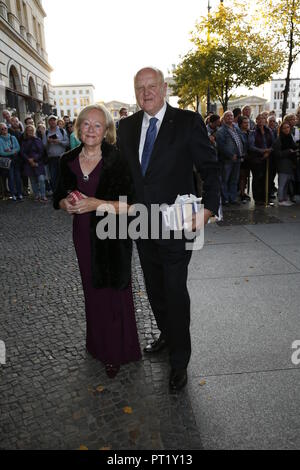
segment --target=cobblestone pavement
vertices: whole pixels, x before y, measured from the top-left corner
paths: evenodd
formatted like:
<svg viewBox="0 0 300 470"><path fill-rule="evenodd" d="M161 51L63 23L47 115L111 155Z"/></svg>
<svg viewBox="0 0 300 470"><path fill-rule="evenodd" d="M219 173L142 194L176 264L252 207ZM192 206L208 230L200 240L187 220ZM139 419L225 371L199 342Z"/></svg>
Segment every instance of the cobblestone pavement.
<svg viewBox="0 0 300 470"><path fill-rule="evenodd" d="M83 294L77 263L71 237L71 219L64 214L55 212L50 205L43 205L27 200L23 203L0 201L0 272L1 292L0 315L0 340L5 341L7 356L6 365L0 365L0 449L77 449L84 446L90 449L109 448L113 450L132 449L202 449L201 442L187 391L175 396L168 393L168 375L167 354L163 353L154 359L143 358L141 362L122 367L120 374L113 382L108 379L101 363L91 358L85 351L85 318ZM142 348L151 337L157 333L147 300L138 258L135 253L133 270L135 305L140 339Z"/></svg>

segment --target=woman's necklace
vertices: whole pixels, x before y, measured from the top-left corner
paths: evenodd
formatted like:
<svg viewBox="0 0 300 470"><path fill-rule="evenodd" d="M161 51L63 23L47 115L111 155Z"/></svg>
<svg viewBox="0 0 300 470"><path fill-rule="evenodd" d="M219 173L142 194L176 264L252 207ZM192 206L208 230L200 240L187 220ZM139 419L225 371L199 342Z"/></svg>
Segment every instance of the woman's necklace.
<svg viewBox="0 0 300 470"><path fill-rule="evenodd" d="M85 154L85 150L86 149L82 148L82 155L85 160L90 161L97 160L100 156L100 160L102 156L101 149L100 152L94 155L88 156ZM90 178L89 175L90 174L85 174L83 171L83 181L86 183L88 183Z"/></svg>

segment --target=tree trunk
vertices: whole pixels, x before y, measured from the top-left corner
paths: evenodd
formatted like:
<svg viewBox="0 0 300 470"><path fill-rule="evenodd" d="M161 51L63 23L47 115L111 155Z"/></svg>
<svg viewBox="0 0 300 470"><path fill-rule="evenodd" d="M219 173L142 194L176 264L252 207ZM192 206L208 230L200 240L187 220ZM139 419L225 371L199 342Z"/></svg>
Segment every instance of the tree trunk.
<svg viewBox="0 0 300 470"><path fill-rule="evenodd" d="M226 80L225 85L225 89L224 104L223 109L224 107L224 112L228 110L228 105L229 99L228 90L229 86L228 84L228 80Z"/></svg>
<svg viewBox="0 0 300 470"><path fill-rule="evenodd" d="M283 96L282 115L282 120L286 114L287 108L288 94L290 90L290 79L291 69L294 61L293 58L294 36L294 23L292 13L291 16L291 25L289 43L289 55L287 71L287 76L285 82L286 83Z"/></svg>

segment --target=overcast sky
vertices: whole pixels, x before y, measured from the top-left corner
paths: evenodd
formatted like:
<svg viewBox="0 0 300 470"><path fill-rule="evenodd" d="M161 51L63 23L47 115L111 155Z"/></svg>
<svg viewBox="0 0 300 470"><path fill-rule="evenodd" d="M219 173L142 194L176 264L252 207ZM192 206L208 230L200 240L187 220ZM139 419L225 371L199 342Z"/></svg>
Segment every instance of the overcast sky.
<svg viewBox="0 0 300 470"><path fill-rule="evenodd" d="M47 15L45 23L46 42L50 65L55 69L52 75L52 84L92 83L95 87L95 99L104 101L117 100L131 103L135 102L133 90L133 77L136 71L147 65L157 66L167 75L173 64L178 64L181 55L183 55L191 48L190 33L194 28L196 20L201 16L207 14L207 0L74 0L43 0L43 5ZM216 6L220 0L211 0L212 6ZM294 70L294 76L300 76L299 65L298 70Z"/></svg>

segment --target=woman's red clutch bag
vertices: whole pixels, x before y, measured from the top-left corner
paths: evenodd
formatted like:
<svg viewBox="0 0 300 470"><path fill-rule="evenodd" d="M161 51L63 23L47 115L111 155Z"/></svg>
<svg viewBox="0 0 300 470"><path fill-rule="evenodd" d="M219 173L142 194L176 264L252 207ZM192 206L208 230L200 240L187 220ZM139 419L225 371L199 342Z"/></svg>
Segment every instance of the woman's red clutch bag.
<svg viewBox="0 0 300 470"><path fill-rule="evenodd" d="M86 198L80 191L76 190L72 192L71 191L67 197L68 202L72 205L74 205L79 201Z"/></svg>

